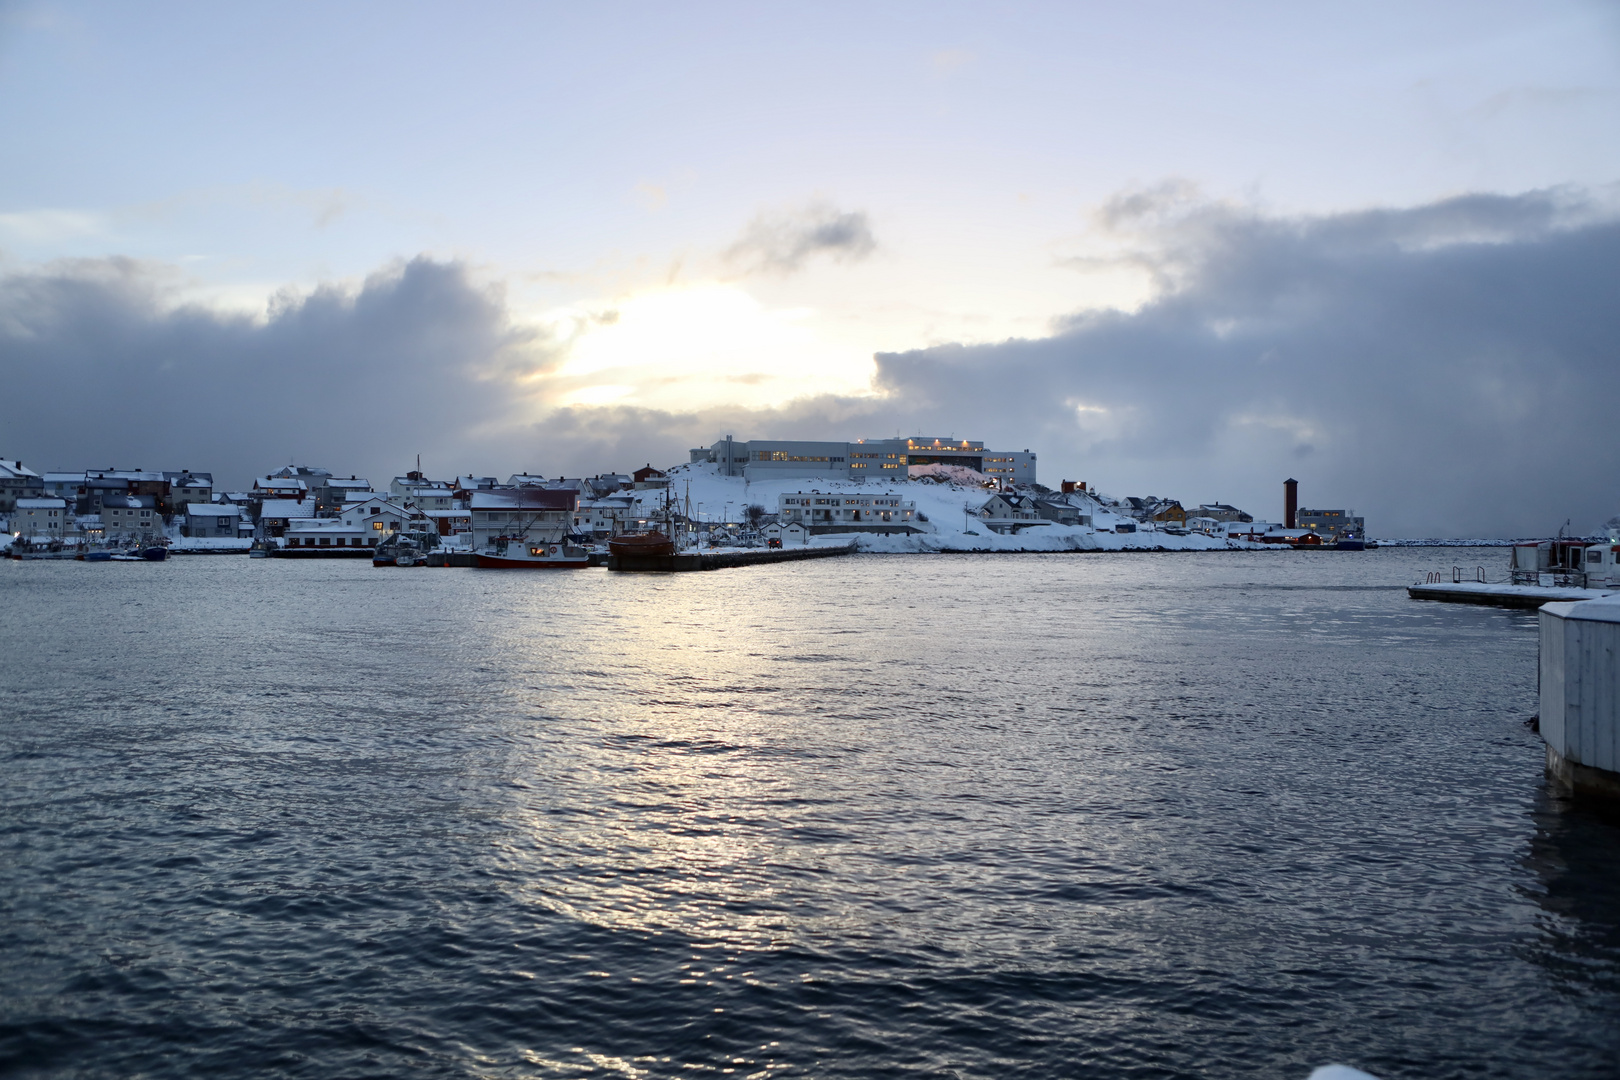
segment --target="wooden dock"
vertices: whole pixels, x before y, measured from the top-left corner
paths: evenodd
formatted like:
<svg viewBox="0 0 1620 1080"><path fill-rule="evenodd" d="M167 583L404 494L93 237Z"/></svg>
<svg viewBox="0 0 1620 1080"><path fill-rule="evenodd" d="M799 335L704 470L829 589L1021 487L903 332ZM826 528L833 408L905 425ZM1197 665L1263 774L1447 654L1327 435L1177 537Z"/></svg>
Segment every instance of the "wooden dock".
<svg viewBox="0 0 1620 1080"><path fill-rule="evenodd" d="M725 549L707 552L688 552L662 556L609 556L606 567L611 571L634 572L678 572L710 570L849 555L856 551L855 542L843 545L823 545L787 548L743 549Z"/></svg>

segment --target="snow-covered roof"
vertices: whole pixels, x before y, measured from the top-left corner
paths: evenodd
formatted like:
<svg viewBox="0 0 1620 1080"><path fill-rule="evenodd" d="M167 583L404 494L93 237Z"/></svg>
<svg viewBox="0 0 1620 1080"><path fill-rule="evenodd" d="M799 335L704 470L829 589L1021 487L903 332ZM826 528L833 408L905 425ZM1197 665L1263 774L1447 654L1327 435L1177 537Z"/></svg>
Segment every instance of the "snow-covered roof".
<svg viewBox="0 0 1620 1080"><path fill-rule="evenodd" d="M357 532L366 527L356 523L352 523L339 518L328 518L312 519L289 520L289 528L302 533L317 531L334 531Z"/></svg>
<svg viewBox="0 0 1620 1080"><path fill-rule="evenodd" d="M65 509L67 504L65 500L58 498L43 497L45 498L20 498L16 500L16 509Z"/></svg>
<svg viewBox="0 0 1620 1080"><path fill-rule="evenodd" d="M327 488L349 491L370 491L369 479L352 477L346 478L329 477L325 483Z"/></svg>
<svg viewBox="0 0 1620 1080"><path fill-rule="evenodd" d="M403 505L395 500L399 497L375 493L368 493L353 501L346 501L344 512L362 508L374 503L379 507L398 512L403 512Z"/></svg>
<svg viewBox="0 0 1620 1080"><path fill-rule="evenodd" d="M82 482L86 474L82 471L68 472L56 471L43 474L44 480L48 483L59 484L72 483L76 484Z"/></svg>
<svg viewBox="0 0 1620 1080"><path fill-rule="evenodd" d="M186 508L187 516L200 517L216 517L239 516L241 509L234 505L221 503L191 503Z"/></svg>
<svg viewBox="0 0 1620 1080"><path fill-rule="evenodd" d="M577 492L571 489L554 489L531 487L473 491L471 495L471 509L476 510L574 510L577 504Z"/></svg>
<svg viewBox="0 0 1620 1080"><path fill-rule="evenodd" d="M301 479L273 476L268 476L254 479L254 490L281 491L308 491L307 484Z"/></svg>
<svg viewBox="0 0 1620 1080"><path fill-rule="evenodd" d="M314 503L308 500L276 499L265 499L261 507L260 517L280 519L309 518L314 517Z"/></svg>
<svg viewBox="0 0 1620 1080"><path fill-rule="evenodd" d="M39 474L27 468L19 460L12 460L0 459L0 478L18 479L39 478Z"/></svg>
<svg viewBox="0 0 1620 1080"><path fill-rule="evenodd" d="M123 470L109 469L107 470L87 470L85 476L90 479L98 479L119 480L141 482L163 482L165 478L162 472L157 472L138 470Z"/></svg>

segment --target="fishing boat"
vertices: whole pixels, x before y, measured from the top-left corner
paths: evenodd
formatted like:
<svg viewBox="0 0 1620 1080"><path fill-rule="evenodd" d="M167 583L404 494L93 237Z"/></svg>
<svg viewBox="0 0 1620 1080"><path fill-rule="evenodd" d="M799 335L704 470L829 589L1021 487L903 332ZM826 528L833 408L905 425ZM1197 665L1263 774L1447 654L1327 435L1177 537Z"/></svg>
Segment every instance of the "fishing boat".
<svg viewBox="0 0 1620 1080"><path fill-rule="evenodd" d="M497 542L493 550L476 553L476 567L488 569L566 569L585 568L591 565L589 549L571 544L517 541L512 538L501 538L508 540L504 545Z"/></svg>
<svg viewBox="0 0 1620 1080"><path fill-rule="evenodd" d="M620 557L658 557L675 555L680 547L677 538L685 539L685 534L676 528L677 516L675 507L666 488L664 499L664 504L659 515L663 524L661 529L648 522L649 527L642 531L612 537L607 541L610 555ZM688 492L685 521L690 522L690 497Z"/></svg>
<svg viewBox="0 0 1620 1080"><path fill-rule="evenodd" d="M139 556L146 561L164 561L168 558L169 552L167 546L159 544L154 544L140 549Z"/></svg>

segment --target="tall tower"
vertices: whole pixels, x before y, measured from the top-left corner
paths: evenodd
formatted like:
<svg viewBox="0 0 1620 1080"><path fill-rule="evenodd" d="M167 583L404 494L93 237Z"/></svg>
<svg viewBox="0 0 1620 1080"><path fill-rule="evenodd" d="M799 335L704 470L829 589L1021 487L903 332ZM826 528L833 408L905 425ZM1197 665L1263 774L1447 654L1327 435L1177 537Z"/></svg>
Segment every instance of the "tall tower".
<svg viewBox="0 0 1620 1080"><path fill-rule="evenodd" d="M1284 526L1288 529L1296 529L1298 502L1298 481L1291 478L1284 481L1285 493L1285 503Z"/></svg>

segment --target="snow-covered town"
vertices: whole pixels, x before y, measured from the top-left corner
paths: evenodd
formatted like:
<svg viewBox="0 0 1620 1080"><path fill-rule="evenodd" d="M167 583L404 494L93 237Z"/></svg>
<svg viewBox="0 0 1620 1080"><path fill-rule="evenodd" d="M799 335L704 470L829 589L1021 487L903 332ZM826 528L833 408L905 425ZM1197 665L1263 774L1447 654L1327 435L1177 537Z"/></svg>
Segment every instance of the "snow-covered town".
<svg viewBox="0 0 1620 1080"><path fill-rule="evenodd" d="M1053 487L1037 481L1035 453L987 450L982 442L928 437L842 442L737 441L730 437L688 452L688 461L578 478L519 471L508 476L430 475L419 463L384 481L302 464L268 469L240 490L217 486L210 471L128 469L36 470L20 461L0 459L0 515L13 557L82 557L89 553L238 553L297 558L371 557L401 544L446 556L504 553L511 545L547 552L605 553L615 538L662 532L684 549L792 549L834 544L865 552L1182 550L1361 545L1364 521L1349 511L1298 509L1292 479L1281 494L1282 521L1271 521L1221 501L1194 502L1159 496L1115 496L1084 479L1062 479Z"/></svg>

